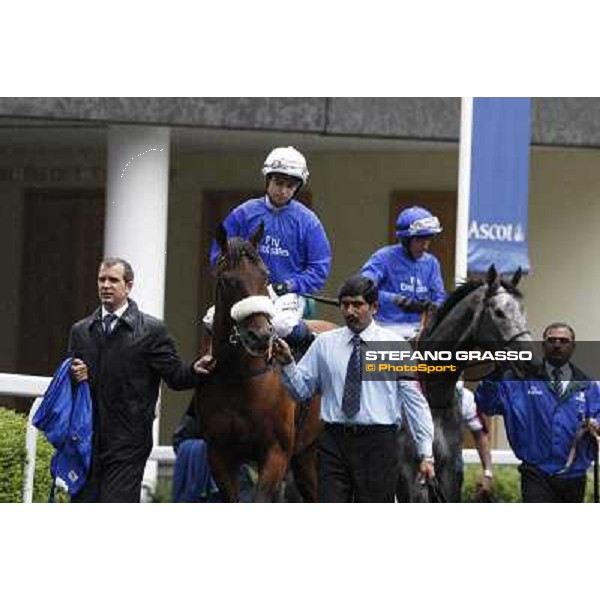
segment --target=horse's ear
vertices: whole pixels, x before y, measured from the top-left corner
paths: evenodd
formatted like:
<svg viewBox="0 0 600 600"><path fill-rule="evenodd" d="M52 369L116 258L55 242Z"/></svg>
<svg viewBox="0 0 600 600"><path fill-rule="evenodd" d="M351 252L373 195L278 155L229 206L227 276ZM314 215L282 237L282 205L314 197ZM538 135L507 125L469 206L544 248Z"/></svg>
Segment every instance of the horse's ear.
<svg viewBox="0 0 600 600"><path fill-rule="evenodd" d="M511 281L512 286L516 288L518 285L522 277L523 273L523 272L520 266L514 274Z"/></svg>
<svg viewBox="0 0 600 600"><path fill-rule="evenodd" d="M486 276L486 280L487 284L491 286L492 285L497 282L498 277L498 273L496 269L494 264L492 264L489 268Z"/></svg>
<svg viewBox="0 0 600 600"><path fill-rule="evenodd" d="M499 276L494 264L489 267L486 277L486 282L488 285L488 293L494 293L497 289L499 285Z"/></svg>
<svg viewBox="0 0 600 600"><path fill-rule="evenodd" d="M228 248L227 237L227 232L222 222L218 226L216 232L216 238L221 254L226 255Z"/></svg>
<svg viewBox="0 0 600 600"><path fill-rule="evenodd" d="M251 235L249 240L253 247L256 249L264 234L264 223L265 222L261 221L256 231Z"/></svg>

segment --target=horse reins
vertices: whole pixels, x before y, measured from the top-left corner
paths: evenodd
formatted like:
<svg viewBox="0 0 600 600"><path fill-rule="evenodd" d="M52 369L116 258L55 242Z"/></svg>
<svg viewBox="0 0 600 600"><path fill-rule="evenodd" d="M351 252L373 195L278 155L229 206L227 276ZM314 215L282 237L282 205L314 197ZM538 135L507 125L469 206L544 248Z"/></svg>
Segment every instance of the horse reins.
<svg viewBox="0 0 600 600"><path fill-rule="evenodd" d="M244 377L249 379L264 375L273 369L272 350L274 340L276 336L273 334L270 336L268 348L262 352L256 352L248 345L248 337L243 328L240 330L237 325L233 325L232 332L229 337L229 342L231 346L236 347L240 344L244 352L254 358L263 358L265 362L264 367L244 373Z"/></svg>
<svg viewBox="0 0 600 600"><path fill-rule="evenodd" d="M271 361L273 344L276 337L274 332L271 333L267 349L261 352L257 352L250 347L249 340L249 336L244 328L239 328L235 324L232 329L232 332L229 337L229 342L235 347L239 341L245 352L251 356L257 358L264 358L269 362Z"/></svg>

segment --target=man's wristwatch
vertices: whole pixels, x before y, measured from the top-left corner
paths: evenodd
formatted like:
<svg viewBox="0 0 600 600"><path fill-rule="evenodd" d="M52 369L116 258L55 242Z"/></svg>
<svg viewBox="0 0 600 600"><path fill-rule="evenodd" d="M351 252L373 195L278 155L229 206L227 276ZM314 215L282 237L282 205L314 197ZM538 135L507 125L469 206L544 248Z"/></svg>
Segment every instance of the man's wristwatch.
<svg viewBox="0 0 600 600"><path fill-rule="evenodd" d="M486 469L488 468L484 469L483 474L484 477L489 479L493 479L493 473L491 469Z"/></svg>

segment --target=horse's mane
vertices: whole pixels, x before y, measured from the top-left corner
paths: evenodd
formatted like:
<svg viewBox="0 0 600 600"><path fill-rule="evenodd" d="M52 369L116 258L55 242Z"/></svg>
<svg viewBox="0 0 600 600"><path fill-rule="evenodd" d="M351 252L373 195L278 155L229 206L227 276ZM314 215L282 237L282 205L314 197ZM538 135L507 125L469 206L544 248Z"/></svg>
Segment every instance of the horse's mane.
<svg viewBox="0 0 600 600"><path fill-rule="evenodd" d="M521 290L520 290L508 280L501 280L501 284L509 293L517 298L522 299L523 297Z"/></svg>
<svg viewBox="0 0 600 600"><path fill-rule="evenodd" d="M438 324L443 321L448 314L452 311L459 302L486 283L484 279L475 277L471 278L460 284L453 290L442 305L435 314L430 326L427 327L427 333L431 334ZM507 290L510 294L518 298L523 298L521 291L509 281L505 280L501 280L499 284Z"/></svg>
<svg viewBox="0 0 600 600"><path fill-rule="evenodd" d="M450 294L442 305L435 314L430 326L427 329L427 333L431 333L439 323L443 321L448 314L453 310L455 306L467 296L486 283L482 279L476 278L466 280L466 281L456 287Z"/></svg>

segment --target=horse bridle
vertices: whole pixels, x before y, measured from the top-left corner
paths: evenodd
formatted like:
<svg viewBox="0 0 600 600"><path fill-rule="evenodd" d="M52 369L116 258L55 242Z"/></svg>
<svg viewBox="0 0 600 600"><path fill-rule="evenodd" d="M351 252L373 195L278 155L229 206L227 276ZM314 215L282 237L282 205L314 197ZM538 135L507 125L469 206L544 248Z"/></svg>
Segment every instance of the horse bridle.
<svg viewBox="0 0 600 600"><path fill-rule="evenodd" d="M501 294L509 294L511 293L505 290L503 291L497 291L485 297L484 306L480 313L476 329L476 337L478 337L486 310L490 307L491 301L493 298ZM508 349L511 343L517 340L517 339L526 335L531 335L531 330L525 329L512 336L507 340L503 340L503 349ZM502 333L493 319L491 321L497 332Z"/></svg>
<svg viewBox="0 0 600 600"><path fill-rule="evenodd" d="M271 320L267 317L271 330L267 349L261 352L258 352L252 349L248 329L238 324L234 324L229 339L230 344L235 347L239 343L245 352L249 355L256 358L264 358L268 363L271 360L273 344L277 336L271 323Z"/></svg>
<svg viewBox="0 0 600 600"><path fill-rule="evenodd" d="M259 295L249 295L233 303L229 311L229 317L234 321L228 338L229 342L232 346L237 346L239 343L245 352L249 355L256 358L266 357L270 359L273 343L276 336L274 330L272 323L272 319L275 314L275 310L272 301L268 295L257 294ZM254 349L252 345L252 337L249 329L241 324L248 318L257 314L263 314L267 320L269 329L269 336L267 349L259 352Z"/></svg>
<svg viewBox="0 0 600 600"><path fill-rule="evenodd" d="M251 337L249 329L241 325L242 318L229 314L234 322L228 337L229 344L234 348L240 345L243 351L248 355L254 358L264 358L266 367L255 372L251 372L248 376L253 377L264 373L271 369L273 343L276 337L271 320L273 313L264 313L268 322L270 330L268 344L266 350L258 352L252 346ZM253 259L254 255L244 248L239 248L237 254L238 258L246 257ZM222 268L226 264L227 256L221 253L217 262L218 268ZM247 312L247 318L253 314L262 314L264 311L258 308L253 312ZM218 276L217 281L217 286L221 285L221 280ZM242 304L241 300L233 305L232 311L236 305ZM248 300L251 296L243 300Z"/></svg>
<svg viewBox="0 0 600 600"><path fill-rule="evenodd" d="M484 305L480 313L475 330L475 338L478 338L481 328L483 319L486 311L490 306L492 298L500 294L511 294L507 290L501 291L498 290L491 294L487 295L484 301ZM500 369L497 359L490 361L479 361L467 364L463 370L474 367L491 363L496 367L490 372L482 376L481 378L469 381L477 382L481 380ZM511 344L521 337L527 335L531 335L531 330L525 329L516 333L507 340L502 340L503 344L502 349L508 350ZM492 324L498 333L501 333L494 320L495 319L491 319Z"/></svg>

